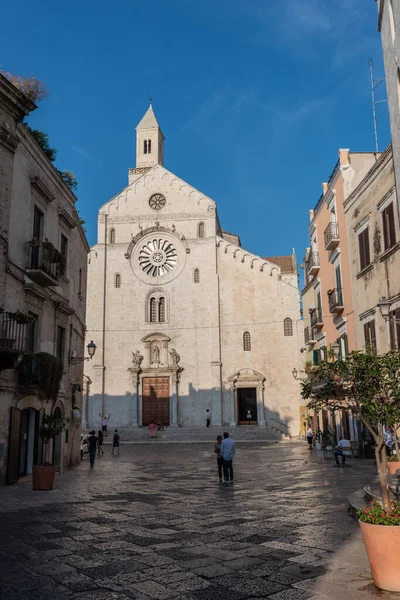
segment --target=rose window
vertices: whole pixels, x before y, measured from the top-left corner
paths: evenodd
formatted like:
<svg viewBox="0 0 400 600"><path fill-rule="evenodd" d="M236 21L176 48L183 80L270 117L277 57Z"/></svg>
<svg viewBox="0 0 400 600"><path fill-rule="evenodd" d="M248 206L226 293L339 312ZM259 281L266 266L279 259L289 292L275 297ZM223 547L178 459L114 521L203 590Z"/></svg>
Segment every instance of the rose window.
<svg viewBox="0 0 400 600"><path fill-rule="evenodd" d="M166 203L166 199L165 198L162 194L158 193L152 195L149 200L149 204L151 208L155 210L159 210L164 207Z"/></svg>
<svg viewBox="0 0 400 600"><path fill-rule="evenodd" d="M171 271L175 266L177 262L177 251L170 241L160 238L149 240L142 248L139 254L139 264L143 272L152 277L162 276Z"/></svg>

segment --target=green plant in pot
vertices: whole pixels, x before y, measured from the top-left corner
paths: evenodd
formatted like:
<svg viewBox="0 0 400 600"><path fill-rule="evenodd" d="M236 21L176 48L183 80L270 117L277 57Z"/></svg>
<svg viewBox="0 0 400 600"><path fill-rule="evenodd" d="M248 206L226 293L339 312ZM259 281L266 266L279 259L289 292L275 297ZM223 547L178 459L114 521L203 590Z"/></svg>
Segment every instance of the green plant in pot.
<svg viewBox="0 0 400 600"><path fill-rule="evenodd" d="M43 448L42 454L43 458L42 465L38 466L33 466L32 474L33 486L33 490L50 490L53 488L56 471L56 468L50 459L50 448L56 437L61 434L65 427L66 423L65 419L54 414L43 414L38 432L38 436L42 440Z"/></svg>
<svg viewBox="0 0 400 600"><path fill-rule="evenodd" d="M400 464L399 457L396 453L396 455L392 455L387 457L387 466L388 474L391 475L395 474L396 472L400 467Z"/></svg>
<svg viewBox="0 0 400 600"><path fill-rule="evenodd" d="M353 352L344 359L322 361L307 381L302 382L302 397L310 401L308 407L318 411L323 408L348 411L361 421L370 433L375 443L375 455L381 492L380 520L370 518L371 507L358 511L358 517L375 584L382 589L390 591L400 591L400 571L399 567L400 551L400 519L397 505L392 503L387 482L387 458L384 437L385 427L394 425L400 422L400 350L394 350L383 355Z"/></svg>

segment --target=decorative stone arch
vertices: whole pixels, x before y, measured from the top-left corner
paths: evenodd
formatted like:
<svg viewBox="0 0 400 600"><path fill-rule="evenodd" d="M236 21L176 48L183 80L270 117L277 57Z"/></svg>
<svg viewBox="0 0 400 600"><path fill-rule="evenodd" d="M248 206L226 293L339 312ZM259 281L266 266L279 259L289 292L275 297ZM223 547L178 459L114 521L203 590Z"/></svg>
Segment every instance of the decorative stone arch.
<svg viewBox="0 0 400 600"><path fill-rule="evenodd" d="M233 373L228 379L231 390L231 408L230 425L235 427L238 423L238 397L237 390L240 388L256 388L257 408L257 418L259 426L265 426L266 424L265 418L264 397L264 393L266 377L258 371L246 368Z"/></svg>
<svg viewBox="0 0 400 600"><path fill-rule="evenodd" d="M279 275L279 271L278 267L274 266L270 271L270 275L271 277L273 273L276 269L278 275Z"/></svg>
<svg viewBox="0 0 400 600"><path fill-rule="evenodd" d="M270 263L265 262L261 265L260 270L262 272L264 271L264 267L267 266L268 268L269 264Z"/></svg>
<svg viewBox="0 0 400 600"><path fill-rule="evenodd" d="M151 289L146 295L145 302L145 321L149 323L157 323L161 322L165 323L169 322L170 306L170 300L169 295L166 291L159 287ZM156 302L157 306L157 321L151 321L150 310L150 304L152 298L154 298ZM159 306L160 298L165 298L165 317L164 321L159 321Z"/></svg>
<svg viewBox="0 0 400 600"><path fill-rule="evenodd" d="M250 257L250 254L246 253L245 253L242 258L241 261L243 263L245 262L245 258L248 257Z"/></svg>
<svg viewBox="0 0 400 600"><path fill-rule="evenodd" d="M242 250L240 249L236 249L233 253L233 258L236 258L236 253L238 252L242 252Z"/></svg>
<svg viewBox="0 0 400 600"><path fill-rule="evenodd" d="M39 400L36 396L30 395L26 396L25 396L19 400L17 404L17 408L22 411L23 410L28 408L32 408L37 411L38 411L42 410L43 406L43 404L40 399Z"/></svg>

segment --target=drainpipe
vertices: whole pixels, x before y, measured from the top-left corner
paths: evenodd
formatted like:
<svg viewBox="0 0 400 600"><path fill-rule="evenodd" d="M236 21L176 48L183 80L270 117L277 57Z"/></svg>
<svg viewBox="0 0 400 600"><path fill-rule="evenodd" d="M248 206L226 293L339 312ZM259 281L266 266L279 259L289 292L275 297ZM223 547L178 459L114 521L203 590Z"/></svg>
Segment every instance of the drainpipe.
<svg viewBox="0 0 400 600"><path fill-rule="evenodd" d="M105 341L106 337L105 333L106 319L106 290L107 268L107 214L105 214L104 243L104 270L103 279L104 283L103 288L103 311L102 334L102 375L101 398L101 407L102 415L106 414L105 413Z"/></svg>

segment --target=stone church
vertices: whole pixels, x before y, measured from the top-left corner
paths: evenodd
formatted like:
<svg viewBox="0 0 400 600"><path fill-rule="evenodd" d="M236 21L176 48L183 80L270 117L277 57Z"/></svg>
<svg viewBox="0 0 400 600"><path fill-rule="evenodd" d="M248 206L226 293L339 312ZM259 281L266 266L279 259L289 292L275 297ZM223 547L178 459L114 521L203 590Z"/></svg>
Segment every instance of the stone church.
<svg viewBox="0 0 400 600"><path fill-rule="evenodd" d="M297 436L299 432L300 387L291 372L300 366L300 349L303 332L300 309L296 259L294 255L263 258L242 248L239 236L225 231L221 226L215 202L164 167L164 136L151 105L137 127L136 142L136 167L129 169L127 186L100 208L98 218L98 240L89 253L87 301L87 341L94 340L97 346L95 357L84 366L88 384L82 426L99 428L99 414L111 414L110 428L148 426L151 421L172 427L205 425L207 408L212 412L212 425L252 425L262 427L269 424Z"/></svg>

